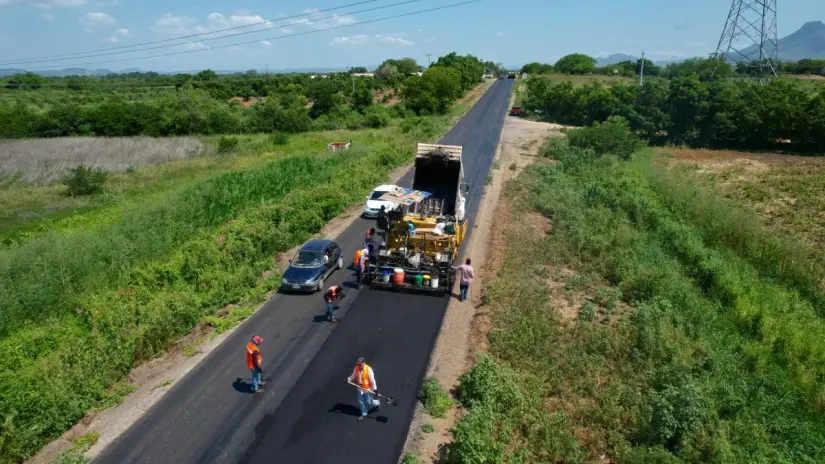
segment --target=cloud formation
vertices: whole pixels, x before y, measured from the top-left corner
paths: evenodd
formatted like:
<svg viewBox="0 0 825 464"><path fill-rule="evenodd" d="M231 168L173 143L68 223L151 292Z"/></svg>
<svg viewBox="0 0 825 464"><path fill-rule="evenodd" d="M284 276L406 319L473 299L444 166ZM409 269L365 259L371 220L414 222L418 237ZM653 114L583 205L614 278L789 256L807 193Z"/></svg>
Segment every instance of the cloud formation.
<svg viewBox="0 0 825 464"><path fill-rule="evenodd" d="M83 17L79 18L83 23L89 27L92 27L98 25L111 25L116 23L115 18L103 12L88 12Z"/></svg>
<svg viewBox="0 0 825 464"><path fill-rule="evenodd" d="M330 43L332 45L351 45L364 44L373 42L393 45L408 46L414 45L414 41L401 37L401 34L379 34L372 36L365 34L355 34L357 35L335 37Z"/></svg>

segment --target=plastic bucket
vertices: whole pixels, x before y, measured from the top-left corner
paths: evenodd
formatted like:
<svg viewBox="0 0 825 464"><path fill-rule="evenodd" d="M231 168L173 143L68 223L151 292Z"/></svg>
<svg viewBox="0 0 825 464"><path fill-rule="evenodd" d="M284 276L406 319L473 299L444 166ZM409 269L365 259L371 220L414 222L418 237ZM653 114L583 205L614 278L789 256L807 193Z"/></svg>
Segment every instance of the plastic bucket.
<svg viewBox="0 0 825 464"><path fill-rule="evenodd" d="M394 269L394 283L398 285L403 285L404 283L405 276L404 275L404 270L401 268L398 268Z"/></svg>
<svg viewBox="0 0 825 464"><path fill-rule="evenodd" d="M390 272L388 271L384 271L382 274L382 281L385 283L389 283L390 281Z"/></svg>
<svg viewBox="0 0 825 464"><path fill-rule="evenodd" d="M431 280L431 287L434 288L438 288L439 284L439 278L437 277L432 277Z"/></svg>
<svg viewBox="0 0 825 464"><path fill-rule="evenodd" d="M421 287L422 285L423 280L423 276L419 274L414 276L415 286L417 287Z"/></svg>

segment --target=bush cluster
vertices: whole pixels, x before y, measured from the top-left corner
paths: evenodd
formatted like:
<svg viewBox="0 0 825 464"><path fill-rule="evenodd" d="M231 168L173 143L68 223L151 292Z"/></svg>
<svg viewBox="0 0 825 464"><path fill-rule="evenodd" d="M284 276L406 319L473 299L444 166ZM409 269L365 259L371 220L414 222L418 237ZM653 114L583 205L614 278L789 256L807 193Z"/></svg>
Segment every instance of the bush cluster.
<svg viewBox="0 0 825 464"><path fill-rule="evenodd" d="M560 123L582 126L605 121L612 116L620 116L629 121L631 130L639 132L646 140L656 144L672 143L701 147L748 149L790 149L809 152L825 152L825 89L813 94L797 83L775 80L766 85L741 80L713 79L708 75L693 73L669 79L648 79L643 87L618 83L609 87L596 83L577 88L571 82L552 83L549 78L528 78L524 107L529 111L540 110L545 119Z"/></svg>

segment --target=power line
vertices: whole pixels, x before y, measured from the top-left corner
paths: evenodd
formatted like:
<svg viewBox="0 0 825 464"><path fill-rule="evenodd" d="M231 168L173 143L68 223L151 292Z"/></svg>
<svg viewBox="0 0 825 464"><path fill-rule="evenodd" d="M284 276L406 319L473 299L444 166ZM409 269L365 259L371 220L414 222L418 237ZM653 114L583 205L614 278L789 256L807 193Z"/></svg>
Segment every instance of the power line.
<svg viewBox="0 0 825 464"><path fill-rule="evenodd" d="M119 59L80 63L73 64L67 66L83 66L103 64L128 61L132 61L195 53L257 43L262 40L266 40L270 41L334 30L395 19L441 10L463 6L469 4L481 2L483 0L469 0L463 2L406 13L365 21L298 33L290 34L276 37L260 39L217 46L213 48L189 50L177 52L146 56L125 58ZM42 70L49 69L52 67L40 67L36 68L30 68L30 70Z"/></svg>
<svg viewBox="0 0 825 464"><path fill-rule="evenodd" d="M22 64L42 61L32 61L35 60L51 60L51 59L71 56L78 59L88 57L75 55L84 55L145 46L197 37L250 27L282 21L286 21L299 18L313 14L323 13L336 10L378 1L379 0L367 0L358 2L297 15L270 20L266 20L254 23L201 33L193 34L167 39L145 42L136 44L105 48L83 52L43 56L19 59L1 62L0 65ZM179 45L183 44L175 44L169 46Z"/></svg>
<svg viewBox="0 0 825 464"><path fill-rule="evenodd" d="M120 55L127 53L132 53L174 47L196 43L225 39L244 35L253 34L266 31L260 30L254 30L221 36L202 39L194 41L183 42L174 44L161 45L139 49L139 50L120 51L94 54L90 54L85 56L65 58L34 60L16 63L10 63L16 65L26 63L35 63L52 62L73 60L99 57L103 56ZM406 4L417 2L421 0L407 0L397 3L345 13L349 15L368 12L400 6ZM337 15L330 15L317 20L325 20L334 18ZM263 41L268 39L259 39Z"/></svg>

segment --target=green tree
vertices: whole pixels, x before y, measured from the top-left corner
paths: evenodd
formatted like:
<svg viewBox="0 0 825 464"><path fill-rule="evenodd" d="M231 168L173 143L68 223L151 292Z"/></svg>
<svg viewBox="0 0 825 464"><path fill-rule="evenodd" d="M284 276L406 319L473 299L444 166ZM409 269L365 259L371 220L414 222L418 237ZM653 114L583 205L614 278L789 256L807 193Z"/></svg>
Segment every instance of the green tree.
<svg viewBox="0 0 825 464"><path fill-rule="evenodd" d="M313 102L311 112L313 117L317 117L323 114L328 114L339 105L339 98L335 84L328 78L317 78L310 86L309 91L309 95Z"/></svg>
<svg viewBox="0 0 825 464"><path fill-rule="evenodd" d="M373 92L372 83L370 78L356 78L354 87L355 87L354 93L352 96L352 106L359 110L363 110L373 104Z"/></svg>
<svg viewBox="0 0 825 464"><path fill-rule="evenodd" d="M423 73L422 77L414 76L408 77L404 82L402 89L402 96L407 107L420 114L444 113L460 94L461 90L459 73L453 69L441 66L433 66Z"/></svg>
<svg viewBox="0 0 825 464"><path fill-rule="evenodd" d="M570 54L563 57L554 64L554 69L558 72L566 74L586 74L594 72L597 59L583 54Z"/></svg>
<svg viewBox="0 0 825 464"><path fill-rule="evenodd" d="M367 73L369 72L367 68L362 66L356 66L358 67L354 67L349 70L349 73Z"/></svg>

